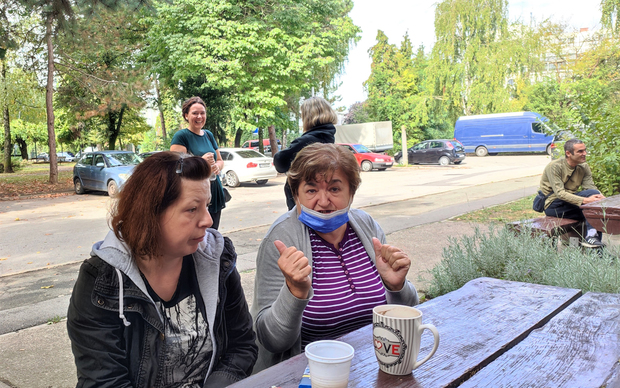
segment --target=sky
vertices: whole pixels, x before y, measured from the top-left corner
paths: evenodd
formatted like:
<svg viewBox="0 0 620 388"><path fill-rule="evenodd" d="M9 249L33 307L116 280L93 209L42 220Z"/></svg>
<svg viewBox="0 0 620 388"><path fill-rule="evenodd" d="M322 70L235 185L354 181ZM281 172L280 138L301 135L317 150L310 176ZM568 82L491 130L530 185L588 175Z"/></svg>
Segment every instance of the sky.
<svg viewBox="0 0 620 388"><path fill-rule="evenodd" d="M362 84L369 77L371 61L367 50L375 44L378 30L382 30L387 36L390 43L399 46L407 30L415 50L422 43L428 53L434 44L434 15L436 0L354 0L354 7L350 14L354 23L362 29L361 39L350 51L344 71L339 80L341 85L335 94L341 97L341 101L334 103L336 107L344 106L348 109L351 104L367 99ZM557 22L562 21L576 28L584 28L595 29L600 28L600 0L509 0L509 21L520 20L529 23L532 18L536 23L548 18Z"/></svg>

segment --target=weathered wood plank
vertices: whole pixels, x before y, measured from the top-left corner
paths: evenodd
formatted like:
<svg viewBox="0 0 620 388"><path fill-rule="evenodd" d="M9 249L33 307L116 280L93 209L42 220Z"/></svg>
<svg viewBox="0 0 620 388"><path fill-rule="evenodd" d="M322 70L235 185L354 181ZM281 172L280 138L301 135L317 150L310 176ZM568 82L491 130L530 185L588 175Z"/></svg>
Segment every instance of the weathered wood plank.
<svg viewBox="0 0 620 388"><path fill-rule="evenodd" d="M616 195L608 198L581 206L584 215L593 227L600 231L610 234L620 234L620 195Z"/></svg>
<svg viewBox="0 0 620 388"><path fill-rule="evenodd" d="M620 294L587 293L539 329L534 331L524 340L480 371L460 387L464 388L477 387L514 387L593 388L619 386L618 372L620 359Z"/></svg>
<svg viewBox="0 0 620 388"><path fill-rule="evenodd" d="M417 306L424 313L423 322L435 325L441 336L439 348L430 360L408 376L391 376L380 371L374 354L371 324L340 338L355 347L355 355L352 363L349 387L401 387L405 388L428 387L447 387L456 386L527 336L533 330L541 326L582 294L579 290L506 281L488 278L481 278L469 282L460 289ZM297 388L300 379L307 362L303 354L237 383L233 387L269 388L273 385L284 388ZM432 346L432 334L424 333L420 355L428 354Z"/></svg>

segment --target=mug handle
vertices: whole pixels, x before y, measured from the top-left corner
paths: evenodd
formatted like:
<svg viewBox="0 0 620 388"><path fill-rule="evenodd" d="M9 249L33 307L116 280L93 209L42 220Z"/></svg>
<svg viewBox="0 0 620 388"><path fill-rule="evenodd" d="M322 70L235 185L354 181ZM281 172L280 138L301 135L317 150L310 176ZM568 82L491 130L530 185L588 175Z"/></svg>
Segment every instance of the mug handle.
<svg viewBox="0 0 620 388"><path fill-rule="evenodd" d="M433 348L429 354L425 358L420 361L415 361L412 369L416 369L430 359L435 353L439 345L439 335L437 329L433 325L429 324L424 324L419 326L418 330L421 338L423 330L427 329L431 331L434 337L434 344Z"/></svg>

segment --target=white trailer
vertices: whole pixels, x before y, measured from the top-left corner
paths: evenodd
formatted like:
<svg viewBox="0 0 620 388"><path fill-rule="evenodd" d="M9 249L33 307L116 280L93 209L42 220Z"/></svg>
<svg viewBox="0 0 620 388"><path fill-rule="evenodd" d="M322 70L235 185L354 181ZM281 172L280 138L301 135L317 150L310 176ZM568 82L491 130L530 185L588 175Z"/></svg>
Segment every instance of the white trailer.
<svg viewBox="0 0 620 388"><path fill-rule="evenodd" d="M339 143L362 144L374 152L382 152L393 148L392 125L391 121L385 121L381 122L374 122L358 124L336 125L335 143Z"/></svg>

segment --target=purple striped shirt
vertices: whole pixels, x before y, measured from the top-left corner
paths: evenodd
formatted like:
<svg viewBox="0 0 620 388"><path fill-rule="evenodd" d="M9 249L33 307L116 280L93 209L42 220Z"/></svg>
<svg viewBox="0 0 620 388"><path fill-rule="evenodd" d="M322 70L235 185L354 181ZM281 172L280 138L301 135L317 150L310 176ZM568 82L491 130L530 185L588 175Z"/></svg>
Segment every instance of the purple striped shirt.
<svg viewBox="0 0 620 388"><path fill-rule="evenodd" d="M312 276L312 285L314 293L303 313L301 330L302 346L317 340L337 338L372 322L372 310L376 305L386 304L386 293L381 279L374 264L370 259L359 238L348 224L343 239L339 245L339 250L310 230L313 263Z"/></svg>

